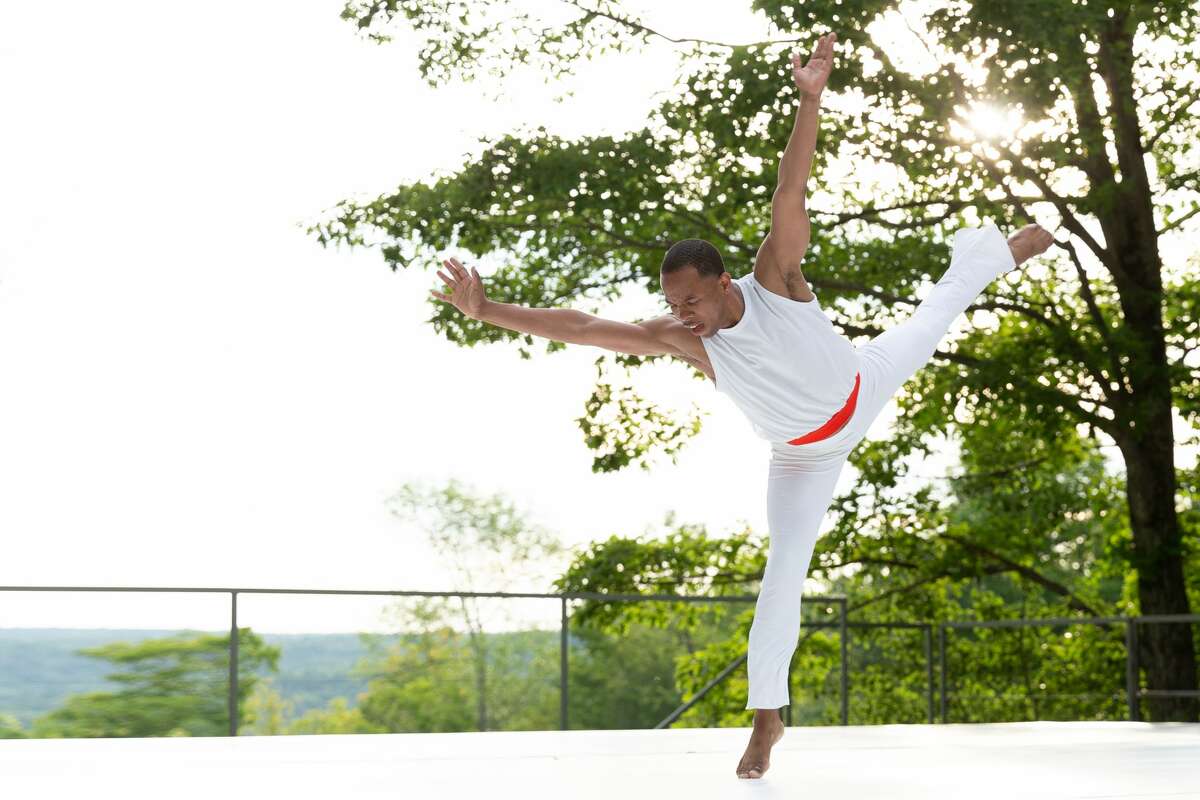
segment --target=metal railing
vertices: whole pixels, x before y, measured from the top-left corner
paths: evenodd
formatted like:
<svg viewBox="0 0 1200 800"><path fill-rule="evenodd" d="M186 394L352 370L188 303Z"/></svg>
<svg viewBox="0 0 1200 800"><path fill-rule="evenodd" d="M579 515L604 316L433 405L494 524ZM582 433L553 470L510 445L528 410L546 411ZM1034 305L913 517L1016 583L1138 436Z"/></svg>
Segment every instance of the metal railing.
<svg viewBox="0 0 1200 800"><path fill-rule="evenodd" d="M951 621L940 623L917 623L895 622L883 623L847 622L843 599L843 610L839 623L812 622L804 624L810 631L799 639L801 643L816 630L838 626L840 630L842 677L842 725L848 724L847 648L850 628L919 628L923 630L928 682L927 697L928 702L927 721L931 724L935 722L933 661L931 643L933 627L938 627L940 684L937 691L940 701L940 722L945 723L948 719L947 631L953 628L989 628L1087 624L1097 625L1125 624L1126 692L1130 721L1141 721L1140 697L1200 697L1200 690L1156 690L1140 688L1138 678L1140 667L1138 656L1138 624L1172 622L1200 622L1200 614L1194 614L1024 619L981 621ZM745 654L732 662L704 687L655 726L660 729L668 726L697 703L747 659ZM784 707L784 720L787 725L791 724L791 705Z"/></svg>
<svg viewBox="0 0 1200 800"><path fill-rule="evenodd" d="M237 691L238 675L238 643L237 600L239 594L283 594L372 596L520 598L529 599L557 599L561 602L560 627L560 729L567 730L568 684L568 600L579 599L630 602L655 600L681 602L756 602L757 595L711 597L697 596L600 593L592 592L549 593L475 592L449 592L406 590L340 590L194 587L116 587L0 586L0 592L24 591L37 592L124 592L222 593L231 595L228 695L229 735L236 736L238 727ZM843 657L843 718L847 710L845 692L847 686L846 665ZM845 597L813 597L808 601L833 600L841 602L844 616Z"/></svg>
<svg viewBox="0 0 1200 800"><path fill-rule="evenodd" d="M932 630L938 628L940 679L937 693L940 699L940 721L947 722L947 631L954 629L1090 624L1096 625L1125 624L1126 688L1130 720L1141 720L1139 698L1174 696L1200 697L1200 690L1149 690L1138 687L1138 626L1147 623L1172 622L1200 622L1200 614L1019 619L930 623L888 622L881 623L851 622L847 619L847 599L845 595L804 596L805 603L822 602L836 603L840 608L839 620L835 622L808 622L803 625L810 630L798 642L802 642L817 630L838 627L840 634L840 677L841 725L849 725L849 678L848 647L851 628L880 628L921 629L923 633L927 677L928 723L934 723L935 685L933 670ZM0 592L125 592L222 593L231 595L228 695L229 736L237 736L238 640L237 601L239 594L276 594L485 598L558 599L560 604L560 729L567 730L568 686L568 600L583 599L623 602L663 601L716 603L729 602L756 602L757 595L714 596L685 596L669 594L625 594L586 592L555 593L449 592L406 590L360 590L239 588L0 586ZM688 700L655 725L655 729L669 726L733 673L748 657L743 654L727 666ZM785 707L785 723L791 724L791 705Z"/></svg>

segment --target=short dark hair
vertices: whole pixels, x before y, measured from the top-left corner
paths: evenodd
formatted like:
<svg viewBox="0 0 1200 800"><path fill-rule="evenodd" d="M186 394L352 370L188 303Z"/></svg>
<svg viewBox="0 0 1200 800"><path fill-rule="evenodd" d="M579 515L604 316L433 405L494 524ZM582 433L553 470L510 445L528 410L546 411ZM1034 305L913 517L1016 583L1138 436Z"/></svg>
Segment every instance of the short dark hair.
<svg viewBox="0 0 1200 800"><path fill-rule="evenodd" d="M720 253L712 244L705 240L692 238L678 241L670 247L664 258L660 272L666 274L676 272L690 265L695 267L701 276L717 277L726 272Z"/></svg>

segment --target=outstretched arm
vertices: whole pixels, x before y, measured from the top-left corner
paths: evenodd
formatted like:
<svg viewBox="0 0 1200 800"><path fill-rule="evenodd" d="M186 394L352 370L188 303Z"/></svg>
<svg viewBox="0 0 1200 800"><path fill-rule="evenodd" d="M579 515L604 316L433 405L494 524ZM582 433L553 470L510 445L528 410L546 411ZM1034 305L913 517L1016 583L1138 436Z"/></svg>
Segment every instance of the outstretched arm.
<svg viewBox="0 0 1200 800"><path fill-rule="evenodd" d="M800 271L800 264L810 241L810 222L806 207L807 183L815 150L818 128L817 121L821 95L831 69L836 33L831 33L821 37L807 65L800 67L800 54L793 55L793 76L800 93L800 100L792 132L780 162L777 187L772 198L772 215L771 230L760 249L755 274L762 283L764 276L759 274L759 262L763 262L763 271L777 273L789 295L804 300L810 293Z"/></svg>
<svg viewBox="0 0 1200 800"><path fill-rule="evenodd" d="M487 298L482 278L473 266L469 271L457 258L451 257L442 261L446 274L439 270L437 274L446 286L448 293L431 290L433 296L453 305L464 315L496 326L569 344L584 344L636 355L682 355L671 341L672 330L678 331L680 324L669 314L639 323L630 323L604 319L579 310L566 308L538 308L493 301Z"/></svg>

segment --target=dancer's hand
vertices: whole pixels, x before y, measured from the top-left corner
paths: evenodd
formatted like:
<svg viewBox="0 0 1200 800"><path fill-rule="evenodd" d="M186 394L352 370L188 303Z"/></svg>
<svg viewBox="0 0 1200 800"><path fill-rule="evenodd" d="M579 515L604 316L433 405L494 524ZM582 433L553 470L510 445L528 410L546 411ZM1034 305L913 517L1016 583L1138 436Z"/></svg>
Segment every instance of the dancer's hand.
<svg viewBox="0 0 1200 800"><path fill-rule="evenodd" d="M1007 240L1017 266L1029 259L1046 251L1055 241L1052 234L1038 224L1034 223L1025 226L1011 236Z"/></svg>
<svg viewBox="0 0 1200 800"><path fill-rule="evenodd" d="M807 64L801 67L800 62L802 56L797 53L792 56L793 77L796 85L803 95L818 95L823 91L831 70L833 59L834 45L837 39L836 33L830 33L820 38Z"/></svg>
<svg viewBox="0 0 1200 800"><path fill-rule="evenodd" d="M487 301L481 278L474 266L469 272L456 258L443 259L443 264L446 270L452 277L448 277L439 270L437 274L450 289L450 294L443 294L431 289L433 296L452 304L463 314L477 320L481 310Z"/></svg>

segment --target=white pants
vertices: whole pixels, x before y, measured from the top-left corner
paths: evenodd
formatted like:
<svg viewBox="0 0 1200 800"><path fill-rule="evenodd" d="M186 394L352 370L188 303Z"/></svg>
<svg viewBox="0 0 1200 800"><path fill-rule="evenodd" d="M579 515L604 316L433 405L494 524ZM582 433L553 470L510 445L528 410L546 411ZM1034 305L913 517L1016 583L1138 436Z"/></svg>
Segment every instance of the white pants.
<svg viewBox="0 0 1200 800"><path fill-rule="evenodd" d="M789 704L788 670L798 640L801 616L801 594L820 526L848 456L890 399L919 368L928 363L950 326L994 279L1016 266L1002 234L992 224L956 231L950 266L909 318L856 349L861 380L855 411L845 426L829 438L808 444L772 443L767 492L769 543L768 557L748 642L748 709L781 707Z"/></svg>

